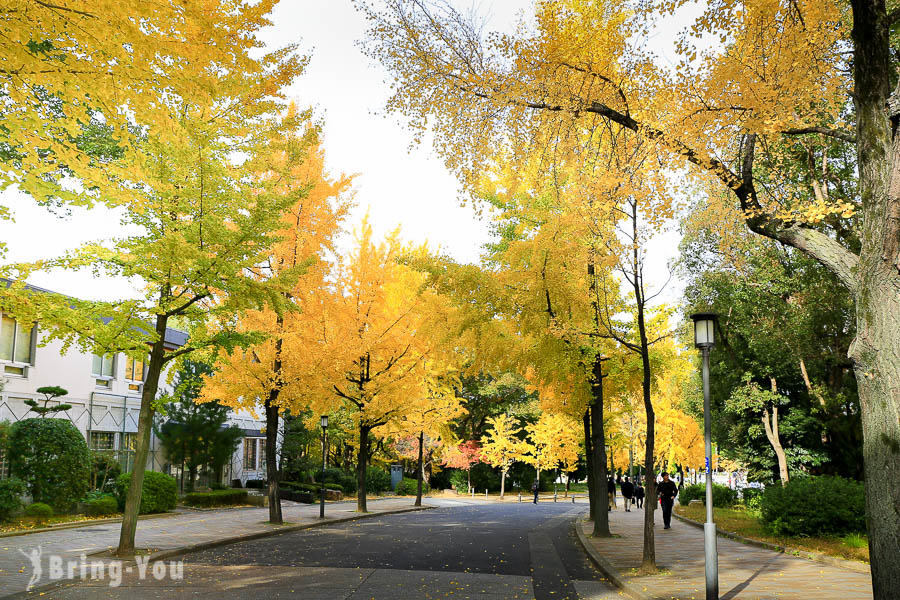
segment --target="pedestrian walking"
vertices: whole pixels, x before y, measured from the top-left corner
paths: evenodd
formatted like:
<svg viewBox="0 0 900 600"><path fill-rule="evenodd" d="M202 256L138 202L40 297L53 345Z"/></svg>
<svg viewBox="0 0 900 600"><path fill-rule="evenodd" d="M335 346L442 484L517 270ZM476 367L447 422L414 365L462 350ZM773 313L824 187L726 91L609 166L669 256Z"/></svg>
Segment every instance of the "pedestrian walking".
<svg viewBox="0 0 900 600"><path fill-rule="evenodd" d="M662 510L664 525L664 529L670 529L671 515L674 501L678 491L674 481L670 480L668 472L662 472L662 479L657 488L658 493Z"/></svg>
<svg viewBox="0 0 900 600"><path fill-rule="evenodd" d="M642 485L638 482L635 488L635 503L638 508L643 508L643 504L645 495L645 491Z"/></svg>
<svg viewBox="0 0 900 600"><path fill-rule="evenodd" d="M612 511L615 507L615 494L616 490L615 483L611 475L608 479L608 511Z"/></svg>
<svg viewBox="0 0 900 600"><path fill-rule="evenodd" d="M533 503L536 504L538 503L539 485L539 480L535 479L532 485L531 489L534 495Z"/></svg>
<svg viewBox="0 0 900 600"><path fill-rule="evenodd" d="M626 476L622 482L620 487L624 500L625 512L630 512L630 507L634 493L634 484L630 481L630 477Z"/></svg>

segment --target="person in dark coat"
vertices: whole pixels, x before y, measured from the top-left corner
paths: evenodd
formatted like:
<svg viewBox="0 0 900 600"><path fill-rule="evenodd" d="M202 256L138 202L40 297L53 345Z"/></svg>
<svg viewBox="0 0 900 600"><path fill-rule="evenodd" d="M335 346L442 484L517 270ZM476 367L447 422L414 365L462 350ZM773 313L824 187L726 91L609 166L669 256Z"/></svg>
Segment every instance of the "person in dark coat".
<svg viewBox="0 0 900 600"><path fill-rule="evenodd" d="M638 482L635 488L635 503L638 508L643 508L643 504L645 495L645 491L642 485Z"/></svg>
<svg viewBox="0 0 900 600"><path fill-rule="evenodd" d="M615 506L615 497L616 489L615 482L611 475L608 479L608 511L612 511Z"/></svg>
<svg viewBox="0 0 900 600"><path fill-rule="evenodd" d="M538 502L539 488L539 480L535 479L532 485L532 491L534 495L533 503L537 504Z"/></svg>
<svg viewBox="0 0 900 600"><path fill-rule="evenodd" d="M662 509L664 525L664 529L671 529L671 516L675 498L678 492L677 488L674 481L670 480L667 472L662 472L663 481L658 484L657 491Z"/></svg>
<svg viewBox="0 0 900 600"><path fill-rule="evenodd" d="M630 479L627 475L622 482L620 486L621 492L623 496L624 500L625 512L630 512L630 507L634 493L634 484L630 480Z"/></svg>

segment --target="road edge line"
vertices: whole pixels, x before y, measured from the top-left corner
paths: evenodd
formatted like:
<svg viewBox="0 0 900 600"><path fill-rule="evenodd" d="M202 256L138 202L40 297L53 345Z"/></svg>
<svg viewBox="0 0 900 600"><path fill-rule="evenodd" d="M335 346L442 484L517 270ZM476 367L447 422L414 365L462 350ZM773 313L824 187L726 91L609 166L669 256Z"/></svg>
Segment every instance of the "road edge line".
<svg viewBox="0 0 900 600"><path fill-rule="evenodd" d="M624 578L619 571L598 552L592 548L590 541L581 529L580 522L586 520L583 516L573 519L573 526L580 544L590 559L605 576L617 587L625 594L635 600L654 600L654 597L649 595L638 589Z"/></svg>

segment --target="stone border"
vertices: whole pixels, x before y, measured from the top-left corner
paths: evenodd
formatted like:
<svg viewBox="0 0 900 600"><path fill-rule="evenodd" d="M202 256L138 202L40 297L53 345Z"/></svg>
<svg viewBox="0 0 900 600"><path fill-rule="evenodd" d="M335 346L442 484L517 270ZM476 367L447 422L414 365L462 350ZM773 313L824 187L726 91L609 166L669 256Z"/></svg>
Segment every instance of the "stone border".
<svg viewBox="0 0 900 600"><path fill-rule="evenodd" d="M0 533L0 538L16 537L26 535L64 530L84 527L101 525L121 522L123 517L114 517L112 518L67 522L40 528ZM184 512L171 511L166 513L148 514L139 516L139 520L173 517L185 514Z"/></svg>
<svg viewBox="0 0 900 600"><path fill-rule="evenodd" d="M580 524L586 520L581 517L576 517L573 521L573 523L578 540L592 561L603 574L617 587L626 595L635 600L654 600L654 597L643 592L624 578L621 573L598 552L593 548L591 543L587 536L583 532Z"/></svg>
<svg viewBox="0 0 900 600"><path fill-rule="evenodd" d="M187 554L230 544L238 543L312 528L382 516L422 511L437 508L429 506L390 510L374 513L366 513L345 517L303 524L282 526L268 530L224 538L156 552L149 554L147 564ZM0 600L6 600L22 598L30 598L36 595L41 596L53 590L68 586L75 585L80 582L80 576L75 578L52 582L36 587L29 591L14 592L8 595L0 596Z"/></svg>
<svg viewBox="0 0 900 600"><path fill-rule="evenodd" d="M744 537L734 533L722 530L717 527L718 535L741 543L798 557L863 574L871 574L870 565L862 562L835 557L821 553L780 545ZM673 511L672 516L685 523L702 529L704 524L677 514Z"/></svg>

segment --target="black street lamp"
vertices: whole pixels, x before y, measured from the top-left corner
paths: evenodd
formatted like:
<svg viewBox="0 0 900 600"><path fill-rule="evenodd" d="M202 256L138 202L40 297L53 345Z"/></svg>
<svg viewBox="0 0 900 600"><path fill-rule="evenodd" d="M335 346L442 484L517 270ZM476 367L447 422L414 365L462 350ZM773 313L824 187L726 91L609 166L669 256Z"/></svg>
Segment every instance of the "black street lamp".
<svg viewBox="0 0 900 600"><path fill-rule="evenodd" d="M320 422L322 430L322 475L320 485L320 518L325 519L325 475L327 454L326 451L326 433L328 422L328 416L323 414L320 418Z"/></svg>
<svg viewBox="0 0 900 600"><path fill-rule="evenodd" d="M702 377L704 400L704 427L706 466L706 520L704 524L706 600L718 600L717 532L713 517L712 475L711 468L712 451L711 434L711 420L709 382L709 351L715 344L715 323L718 315L712 313L697 313L690 316L694 322L695 346L701 349L702 355Z"/></svg>

